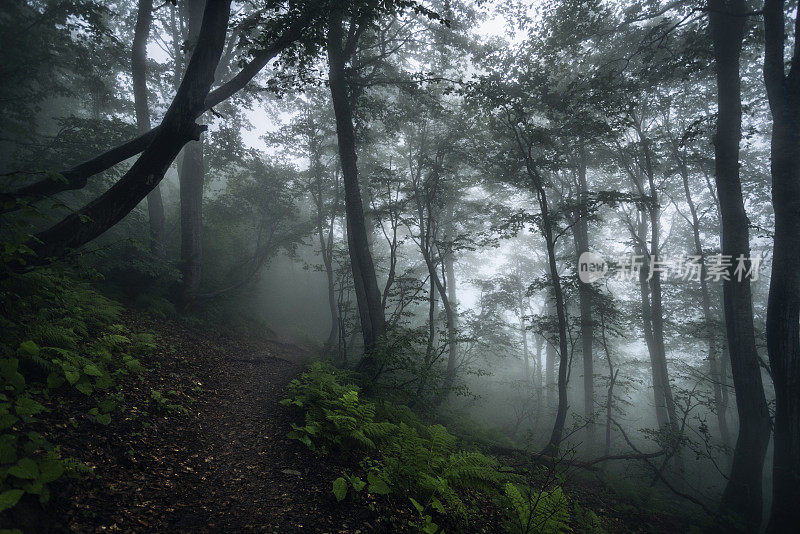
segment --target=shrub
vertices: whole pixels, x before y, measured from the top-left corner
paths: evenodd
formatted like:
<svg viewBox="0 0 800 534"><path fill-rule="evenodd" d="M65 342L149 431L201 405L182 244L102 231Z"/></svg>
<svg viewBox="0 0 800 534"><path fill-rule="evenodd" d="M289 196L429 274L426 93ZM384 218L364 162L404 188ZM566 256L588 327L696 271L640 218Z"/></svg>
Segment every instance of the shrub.
<svg viewBox="0 0 800 534"><path fill-rule="evenodd" d="M110 424L120 396L110 390L119 376L143 370L139 359L154 349L152 336L131 335L125 327L116 323L121 311L120 305L102 296L88 285L51 270L43 269L5 279L0 288L6 298L0 311L0 328L3 338L0 347L0 511L13 507L24 494L36 495L43 504L50 499L49 485L64 476L84 470L76 459L62 457L56 447L35 430L40 416L47 411L47 399L73 391L89 400L88 414L95 423L104 426Z"/></svg>
<svg viewBox="0 0 800 534"><path fill-rule="evenodd" d="M438 528L431 514L445 515L465 523L469 521L471 508L465 496L471 492L481 492L490 502L493 498L510 516L507 523L511 532L521 523L522 514L528 513L537 521L547 518L543 525L555 532L569 520L565 498L558 487L549 492L541 492L535 503L525 501L516 484L520 477L502 471L496 459L478 452L461 450L457 445L457 438L442 425L425 425L406 407L366 400L360 396L361 389L349 380L349 374L322 363L313 363L308 370L290 384L288 398L281 403L303 409L305 425L293 424L288 435L321 454L336 451L362 454L360 465L366 480L348 472L333 482L332 491L338 501L365 491L372 494L400 494L412 503L420 519L411 525L423 531L435 532Z"/></svg>

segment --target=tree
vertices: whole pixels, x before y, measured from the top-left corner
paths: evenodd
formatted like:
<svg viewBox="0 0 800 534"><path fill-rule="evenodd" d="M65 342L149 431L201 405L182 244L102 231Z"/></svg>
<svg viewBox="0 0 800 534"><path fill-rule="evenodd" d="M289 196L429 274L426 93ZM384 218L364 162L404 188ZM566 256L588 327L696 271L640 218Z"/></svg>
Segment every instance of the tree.
<svg viewBox="0 0 800 534"><path fill-rule="evenodd" d="M800 79L800 19L795 12L794 31L794 45L790 53L789 72L785 66L785 3L781 0L765 0L763 9L765 50L764 63L764 79L772 117L771 158L772 198L775 217L774 249L766 321L767 345L775 392L773 483L773 501L768 532L787 532L800 524L800 436L800 326L800 212Z"/></svg>
<svg viewBox="0 0 800 534"><path fill-rule="evenodd" d="M732 276L722 283L727 336L740 423L730 475L719 506L723 514L741 517L745 529L757 528L761 521L762 500L761 495L763 461L769 439L769 415L764 394L754 333L750 279ZM722 1L711 0L709 16L717 78L717 94L718 104L717 129L714 139L716 181L721 219L721 235L722 253L734 258L750 256L749 223L744 207L739 171L739 147L741 136L740 56L745 29L747 6L743 0Z"/></svg>
<svg viewBox="0 0 800 534"><path fill-rule="evenodd" d="M365 348L368 355L362 360L365 367L373 366L375 362L369 355L385 331L386 324L383 306L369 244L368 231L365 224L363 207L359 182L352 112L346 77L346 64L357 44L357 37L365 28L356 26L351 27L345 42L343 27L344 6L334 6L329 15L328 24L327 48L329 67L329 82L335 115L340 159L342 169L348 242L355 289Z"/></svg>
<svg viewBox="0 0 800 534"><path fill-rule="evenodd" d="M203 16L203 22L200 32L202 37L190 61L181 85L154 138L136 162L115 185L104 194L50 228L37 234L28 245L35 255L34 263L42 263L63 255L68 249L78 247L90 241L111 227L134 208L158 183L184 144L199 137L204 128L195 123L203 109L223 47L229 15L230 0L209 1Z"/></svg>
<svg viewBox="0 0 800 534"><path fill-rule="evenodd" d="M147 45L152 19L153 0L139 0L133 45L131 64L136 121L139 132L143 134L151 130L151 125L147 91ZM147 200L150 228L150 248L153 253L159 256L164 256L164 229L165 221L164 208L160 188L158 184L147 196Z"/></svg>

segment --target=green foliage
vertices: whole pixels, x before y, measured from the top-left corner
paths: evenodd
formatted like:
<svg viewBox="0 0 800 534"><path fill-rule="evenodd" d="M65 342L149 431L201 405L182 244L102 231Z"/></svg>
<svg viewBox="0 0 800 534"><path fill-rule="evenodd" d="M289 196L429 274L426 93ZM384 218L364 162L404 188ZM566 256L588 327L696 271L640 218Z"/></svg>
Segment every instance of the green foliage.
<svg viewBox="0 0 800 534"><path fill-rule="evenodd" d="M335 479L333 483L333 487L332 491L338 502L340 502L346 497L347 491L347 482L344 477L340 477Z"/></svg>
<svg viewBox="0 0 800 534"><path fill-rule="evenodd" d="M173 403L158 390L151 390L150 400L161 410L181 413L185 414L189 411L182 405L177 403Z"/></svg>
<svg viewBox="0 0 800 534"><path fill-rule="evenodd" d="M607 531L604 526L599 516L594 511L581 507L577 502L574 506L573 520L575 524L574 531L579 534L606 534Z"/></svg>
<svg viewBox="0 0 800 534"><path fill-rule="evenodd" d="M537 491L530 488L520 488L516 484L509 482L504 485L504 495L513 512L506 526L508 532L526 534L530 533L553 534L558 534L570 531L569 525L570 517L568 503L560 487L556 486L551 491Z"/></svg>
<svg viewBox="0 0 800 534"><path fill-rule="evenodd" d="M176 317L177 313L174 304L165 298L156 294L146 293L140 293L135 297L134 306L146 312L150 315L163 319L172 318Z"/></svg>
<svg viewBox="0 0 800 534"><path fill-rule="evenodd" d="M376 495L399 494L408 496L421 516L414 525L426 532L438 529L430 514L437 513L468 523L471 507L465 499L466 493L478 491L490 497L501 495L504 484L512 480L512 476L501 471L497 459L478 452L458 449L456 437L440 425L425 425L407 408L382 403L379 410L375 403L361 399L359 386L347 382L347 374L323 363L313 363L308 370L290 384L288 398L281 403L300 408L305 412L305 425L294 424L288 435L320 453L336 450L340 452L359 451L365 454L360 464L366 479L348 473L334 481L332 491L338 501L345 499L351 489L353 498L363 491Z"/></svg>
<svg viewBox="0 0 800 534"><path fill-rule="evenodd" d="M43 269L20 275L14 275L2 282L0 289L6 297L0 316L3 342L0 346L0 510L14 506L24 494L36 495L43 504L50 499L49 485L64 476L84 473L88 469L75 459L62 457L57 448L34 429L41 425L39 417L49 411L48 405L74 395L79 402L89 404L88 415L97 425L108 426L122 396L110 390L118 377L143 369L138 359L152 352L154 345L152 336L131 333L118 323L121 305L104 297L90 286L51 270Z"/></svg>

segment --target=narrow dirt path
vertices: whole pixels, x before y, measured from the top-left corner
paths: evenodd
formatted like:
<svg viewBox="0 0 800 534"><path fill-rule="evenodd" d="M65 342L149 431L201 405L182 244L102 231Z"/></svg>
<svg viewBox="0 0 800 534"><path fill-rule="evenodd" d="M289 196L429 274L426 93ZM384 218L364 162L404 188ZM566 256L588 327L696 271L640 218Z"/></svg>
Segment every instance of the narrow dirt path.
<svg viewBox="0 0 800 534"><path fill-rule="evenodd" d="M300 373L306 355L299 348L271 342L252 343L235 337L172 324L162 325L133 314L129 319L132 330L157 332L160 349L145 377L124 384L126 410L107 429L57 408L50 416L55 420L77 420L77 427L56 424L50 438L62 445L62 453L77 457L93 467L93 475L62 486L51 505L37 515L31 513L39 503L21 507L17 517L30 532L366 532L374 529L372 513L351 503L337 504L331 493L331 481L340 474L340 469L320 460L296 442L285 437L291 419L287 409L279 405L289 382ZM165 401L153 400L153 391L157 391Z"/></svg>

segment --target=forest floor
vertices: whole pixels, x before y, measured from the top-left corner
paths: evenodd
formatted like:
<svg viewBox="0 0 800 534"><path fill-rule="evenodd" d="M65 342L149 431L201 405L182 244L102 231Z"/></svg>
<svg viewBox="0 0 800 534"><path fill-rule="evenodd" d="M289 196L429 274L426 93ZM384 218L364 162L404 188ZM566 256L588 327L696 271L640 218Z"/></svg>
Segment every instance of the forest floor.
<svg viewBox="0 0 800 534"><path fill-rule="evenodd" d="M369 532L375 513L349 502L337 504L331 492L331 481L339 475L335 466L320 462L299 444L286 438L291 416L278 402L285 396L286 384L300 372L306 354L298 347L269 341L250 343L235 336L151 319L129 312L124 319L130 330L155 332L158 347L144 374L124 383L126 412L102 430L69 404L52 407L48 418L53 424L47 437L61 446L62 456L75 456L93 467L92 476L65 482L42 513L36 501L16 506L13 520L26 532L324 532ZM165 401L153 399L156 390Z"/></svg>
<svg viewBox="0 0 800 534"><path fill-rule="evenodd" d="M43 510L36 500L21 501L12 511L11 523L27 532L260 532L388 532L408 524L408 510L392 509L391 502L335 502L330 483L342 473L341 460L321 460L296 441L285 437L293 416L280 404L289 382L300 373L308 353L298 347L263 339L259 341L175 322L157 320L129 311L123 319L132 332L153 332L156 338L157 352L148 359L146 372L123 380L124 410L117 413L109 427L100 427L90 419L79 397L66 402L53 402L46 418L46 438L60 445L62 456L73 456L92 467L91 475L65 481L55 489L52 500ZM686 532L686 524L674 517L654 516L629 505L620 514L619 502L594 484L578 483L564 489L611 521L613 532ZM487 517L487 525L472 525L477 531L500 532L500 526Z"/></svg>

